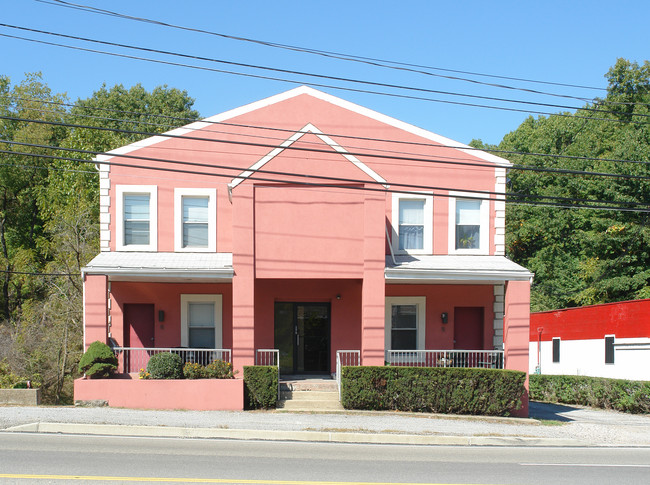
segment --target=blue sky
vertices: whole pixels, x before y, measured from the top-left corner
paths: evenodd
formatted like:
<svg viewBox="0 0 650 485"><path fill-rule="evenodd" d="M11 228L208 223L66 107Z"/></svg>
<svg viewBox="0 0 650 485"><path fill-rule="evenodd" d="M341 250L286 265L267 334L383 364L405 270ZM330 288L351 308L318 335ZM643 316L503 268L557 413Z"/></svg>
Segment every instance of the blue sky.
<svg viewBox="0 0 650 485"><path fill-rule="evenodd" d="M224 34L341 53L447 69L603 88L607 87L604 75L620 56L641 63L650 57L650 30L647 26L650 4L647 0L627 1L493 1L337 1L322 2L254 1L131 1L66 0L70 2ZM80 11L33 0L3 0L0 23L217 59L354 79L458 93L582 107L583 101L498 88L300 53ZM129 86L141 82L148 90L162 84L184 89L196 99L195 108L205 117L290 89L296 84L151 63L43 45L0 36L0 74L9 76L15 84L28 72L41 71L44 79L54 92L66 92L71 100L88 97L104 83ZM343 98L464 143L478 137L487 143L498 143L505 134L513 130L529 115L524 113L345 91L331 88L317 88ZM305 84L312 82L466 103L485 104L527 110L557 112L562 108L534 106L356 84L226 66L210 62L182 59L95 45L1 27L0 33L221 69L286 78ZM582 89L433 71L474 80L591 99L606 94L603 90Z"/></svg>

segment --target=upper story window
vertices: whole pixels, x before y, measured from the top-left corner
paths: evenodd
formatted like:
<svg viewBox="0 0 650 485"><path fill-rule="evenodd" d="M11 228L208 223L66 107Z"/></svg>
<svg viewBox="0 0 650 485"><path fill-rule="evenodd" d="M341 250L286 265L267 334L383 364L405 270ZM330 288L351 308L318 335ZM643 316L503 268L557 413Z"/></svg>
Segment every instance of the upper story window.
<svg viewBox="0 0 650 485"><path fill-rule="evenodd" d="M432 254L433 212L433 196L425 194L394 194L392 203L393 225L394 230L392 240L394 253L428 254Z"/></svg>
<svg viewBox="0 0 650 485"><path fill-rule="evenodd" d="M449 245L450 253L466 254L489 254L489 201L465 198L451 198L450 200L450 205L449 218L450 222L449 233Z"/></svg>
<svg viewBox="0 0 650 485"><path fill-rule="evenodd" d="M199 252L216 251L216 189L181 189L175 189L175 251Z"/></svg>
<svg viewBox="0 0 650 485"><path fill-rule="evenodd" d="M157 251L157 186L141 186L121 185L116 187L116 251Z"/></svg>

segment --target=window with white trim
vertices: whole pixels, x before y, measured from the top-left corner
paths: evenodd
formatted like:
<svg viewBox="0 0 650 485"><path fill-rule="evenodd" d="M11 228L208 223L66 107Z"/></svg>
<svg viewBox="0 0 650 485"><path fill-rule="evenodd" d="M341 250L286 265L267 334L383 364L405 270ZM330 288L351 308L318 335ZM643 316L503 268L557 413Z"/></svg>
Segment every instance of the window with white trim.
<svg viewBox="0 0 650 485"><path fill-rule="evenodd" d="M116 187L116 251L157 251L157 186L142 186L120 185Z"/></svg>
<svg viewBox="0 0 650 485"><path fill-rule="evenodd" d="M426 194L393 194L392 210L393 230L392 244L394 252L400 254L432 254L433 212L433 196Z"/></svg>
<svg viewBox="0 0 650 485"><path fill-rule="evenodd" d="M216 189L180 188L174 191L175 207L175 233L174 237L175 251L180 252L216 252Z"/></svg>
<svg viewBox="0 0 650 485"><path fill-rule="evenodd" d="M468 198L456 197L451 197L449 211L449 253L466 254L489 254L489 201Z"/></svg>
<svg viewBox="0 0 650 485"><path fill-rule="evenodd" d="M181 297L181 346L192 348L202 348L219 349L222 345L222 295L190 294L183 294Z"/></svg>
<svg viewBox="0 0 650 485"><path fill-rule="evenodd" d="M385 316L385 346L387 350L425 350L425 330L426 326L425 317L425 311L426 297L386 297Z"/></svg>

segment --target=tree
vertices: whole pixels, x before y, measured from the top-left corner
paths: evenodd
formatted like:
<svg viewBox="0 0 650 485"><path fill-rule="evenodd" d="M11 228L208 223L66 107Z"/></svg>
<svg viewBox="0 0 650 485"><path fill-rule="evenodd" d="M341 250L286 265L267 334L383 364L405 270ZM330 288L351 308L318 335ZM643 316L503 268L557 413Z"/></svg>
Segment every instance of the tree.
<svg viewBox="0 0 650 485"><path fill-rule="evenodd" d="M535 274L531 297L533 311L638 298L650 296L650 232L647 215L634 212L549 208L509 203L507 209L507 254L515 261L531 269ZM513 163L530 167L552 167L564 169L650 177L650 139L647 118L650 95L650 66L647 61L643 66L620 59L607 75L609 86L607 97L573 114L567 113L524 120L518 129L504 137L498 148L520 152L577 156L573 159L529 155L513 155L509 157ZM650 199L650 182L642 179L569 175L511 170L509 191L519 194L518 198L536 195L647 204ZM631 160L642 163L611 162L604 159ZM596 108L603 111L595 113L588 108Z"/></svg>

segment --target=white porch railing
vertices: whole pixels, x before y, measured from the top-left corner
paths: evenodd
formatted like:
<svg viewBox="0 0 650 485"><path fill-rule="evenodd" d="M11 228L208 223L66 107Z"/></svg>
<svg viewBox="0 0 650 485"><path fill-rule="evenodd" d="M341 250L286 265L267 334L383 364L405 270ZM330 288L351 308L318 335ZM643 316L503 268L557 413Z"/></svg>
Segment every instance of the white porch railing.
<svg viewBox="0 0 650 485"><path fill-rule="evenodd" d="M113 350L118 360L118 373L134 373L146 368L148 362L151 356L156 354L168 352L179 355L183 363L191 362L206 365L216 360L223 360L224 362L231 363L231 349L225 349L184 348L145 348L123 347L114 347Z"/></svg>
<svg viewBox="0 0 650 485"><path fill-rule="evenodd" d="M280 392L280 370L279 349L257 349L255 356L255 365L270 366L277 366L278 384L278 400L281 397Z"/></svg>
<svg viewBox="0 0 650 485"><path fill-rule="evenodd" d="M336 355L336 377L339 397L339 401L341 397L341 370L343 366L357 366L361 365L360 358L360 350L337 350Z"/></svg>
<svg viewBox="0 0 650 485"><path fill-rule="evenodd" d="M385 358L387 365L399 366L430 367L452 367L475 368L489 368L504 369L504 352L495 350L490 351L474 350L387 350L385 353Z"/></svg>

